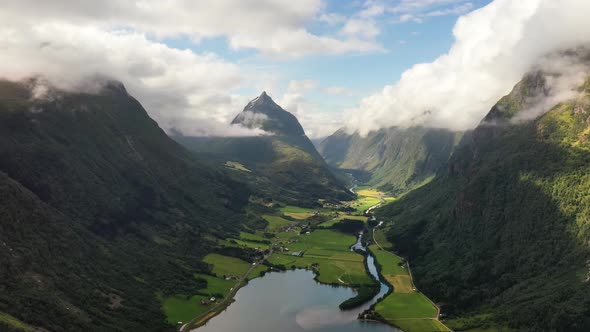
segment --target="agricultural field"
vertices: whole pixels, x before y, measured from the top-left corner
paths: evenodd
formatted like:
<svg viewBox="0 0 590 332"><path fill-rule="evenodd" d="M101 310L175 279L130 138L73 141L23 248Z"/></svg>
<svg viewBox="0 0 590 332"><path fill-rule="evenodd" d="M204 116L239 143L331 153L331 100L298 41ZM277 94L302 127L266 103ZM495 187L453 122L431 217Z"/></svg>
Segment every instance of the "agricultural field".
<svg viewBox="0 0 590 332"><path fill-rule="evenodd" d="M451 331L438 320L438 310L428 298L423 294L414 289L410 274L402 264L403 260L398 256L388 251L382 250L376 245L372 245L368 248L373 254L381 267L381 273L388 283L393 286L394 291L376 304L375 311L381 316L389 322L399 327L406 332L433 331Z"/></svg>
<svg viewBox="0 0 590 332"><path fill-rule="evenodd" d="M276 253L269 259L270 263L277 264L281 264L288 268L292 266L303 268L309 267L313 264L317 264L319 269L318 281L329 284L369 284L373 282L365 270L362 255L350 251L349 248L356 240L354 236L341 233L329 230L317 230L309 234L299 236L299 242L293 243L289 245L290 253L286 254ZM292 256L292 252L300 252L304 252L303 257Z"/></svg>
<svg viewBox="0 0 590 332"><path fill-rule="evenodd" d="M289 205L279 209L281 213L292 218L300 220L306 219L312 216L315 210L311 209L294 206L289 206Z"/></svg>
<svg viewBox="0 0 590 332"><path fill-rule="evenodd" d="M207 299L209 297L201 295L187 296L178 294L180 295L171 296L162 300L162 306L168 322L172 324L176 324L179 322L186 322L209 309L209 306L201 305L201 300Z"/></svg>
<svg viewBox="0 0 590 332"><path fill-rule="evenodd" d="M382 201L378 198L366 196L362 196L354 202L352 207L356 209L356 214L362 214L369 208L381 202Z"/></svg>
<svg viewBox="0 0 590 332"><path fill-rule="evenodd" d="M383 196L384 194L384 193L375 189L371 188L364 188L366 189L361 189L357 191L357 193L359 196L363 196L379 198Z"/></svg>
<svg viewBox="0 0 590 332"><path fill-rule="evenodd" d="M345 219L358 220L365 222L369 219L368 218L364 216L354 215L348 215L341 213L340 213L338 217L332 219L322 223L317 226L324 227L330 227L339 222Z"/></svg>
<svg viewBox="0 0 590 332"><path fill-rule="evenodd" d="M221 277L228 275L235 275L240 277L250 268L251 264L240 259L232 257L215 254L209 254L202 260L205 262L213 265L213 272L216 276ZM267 270L267 267L258 265L252 273L248 277L248 279L252 279L258 277L262 272Z"/></svg>
<svg viewBox="0 0 590 332"><path fill-rule="evenodd" d="M195 274L195 278L204 279L207 281L207 288L199 291L202 295L211 296L215 296L220 294L224 296L229 293L230 289L236 285L237 281L235 280L227 280L209 275L201 274Z"/></svg>
<svg viewBox="0 0 590 332"><path fill-rule="evenodd" d="M268 215L264 215L262 216L268 223L268 225L265 230L269 232L275 232L284 227L289 225L293 225L294 223L293 221L287 220L279 216Z"/></svg>

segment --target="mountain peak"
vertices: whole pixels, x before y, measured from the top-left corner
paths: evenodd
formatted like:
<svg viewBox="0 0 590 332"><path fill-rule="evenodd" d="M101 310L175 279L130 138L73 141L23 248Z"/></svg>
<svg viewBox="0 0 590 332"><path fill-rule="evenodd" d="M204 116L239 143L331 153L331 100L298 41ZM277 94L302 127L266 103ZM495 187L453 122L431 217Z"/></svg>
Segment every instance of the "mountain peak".
<svg viewBox="0 0 590 332"><path fill-rule="evenodd" d="M259 96L249 102L241 113L235 117L231 124L239 124L248 128L255 129L259 129L279 135L298 136L305 135L303 129L295 116L280 107L264 90Z"/></svg>
<svg viewBox="0 0 590 332"><path fill-rule="evenodd" d="M274 101L266 92L267 91L263 91L259 96L250 101L246 107L248 107L252 108L256 105L263 105L265 104L274 106L271 108L274 109L281 108Z"/></svg>

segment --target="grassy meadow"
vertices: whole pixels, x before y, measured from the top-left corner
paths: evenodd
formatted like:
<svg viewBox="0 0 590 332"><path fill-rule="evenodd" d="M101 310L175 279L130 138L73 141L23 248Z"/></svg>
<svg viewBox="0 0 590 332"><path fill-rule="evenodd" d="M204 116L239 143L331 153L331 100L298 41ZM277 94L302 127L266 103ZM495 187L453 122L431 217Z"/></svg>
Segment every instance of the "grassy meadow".
<svg viewBox="0 0 590 332"><path fill-rule="evenodd" d="M214 266L212 272L218 277L223 278L223 276L232 275L240 277L251 267L251 263L249 263L237 258L215 254L209 254L202 260L205 262ZM258 265L252 273L248 277L248 279L252 279L258 277L262 272L268 269L264 266Z"/></svg>
<svg viewBox="0 0 590 332"><path fill-rule="evenodd" d="M323 283L347 285L356 284L369 284L373 282L365 270L362 255L350 251L349 248L356 240L354 236L345 234L330 230L317 230L309 234L299 235L296 243L289 244L290 253L279 253L275 254L268 260L273 264L281 264L288 268L294 266L298 268L305 268L317 263L319 274L317 280ZM303 251L303 257L292 256L292 252Z"/></svg>
<svg viewBox="0 0 590 332"><path fill-rule="evenodd" d="M301 220L306 219L312 216L313 216L314 209L311 209L294 206L289 205L279 209L281 213L282 213L286 216L291 217L291 218Z"/></svg>
<svg viewBox="0 0 590 332"><path fill-rule="evenodd" d="M436 331L450 331L446 326L438 321L437 317L438 311L431 301L423 294L415 290L409 273L404 265L402 258L386 250L381 250L378 246L373 244L368 248L372 252L381 268L381 274L393 288L393 292L388 295L382 300L375 305L375 311L382 317L389 322L407 332Z"/></svg>

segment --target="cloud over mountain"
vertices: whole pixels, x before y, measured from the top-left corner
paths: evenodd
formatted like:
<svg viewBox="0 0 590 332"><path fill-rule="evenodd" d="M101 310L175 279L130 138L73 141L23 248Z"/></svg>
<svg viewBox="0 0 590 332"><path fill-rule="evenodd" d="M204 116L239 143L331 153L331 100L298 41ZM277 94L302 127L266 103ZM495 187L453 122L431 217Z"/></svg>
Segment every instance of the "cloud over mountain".
<svg viewBox="0 0 590 332"><path fill-rule="evenodd" d="M418 64L403 73L398 83L384 87L382 91L362 100L359 107L347 113L347 126L350 131L358 130L362 135L382 127L420 125L461 130L474 127L500 97L508 93L516 82L528 71L534 68L543 56L563 49L572 48L590 43L590 22L587 18L590 8L590 2L579 0L554 1L550 0L495 0L487 6L459 18L454 28L455 43L448 52L431 63Z"/></svg>

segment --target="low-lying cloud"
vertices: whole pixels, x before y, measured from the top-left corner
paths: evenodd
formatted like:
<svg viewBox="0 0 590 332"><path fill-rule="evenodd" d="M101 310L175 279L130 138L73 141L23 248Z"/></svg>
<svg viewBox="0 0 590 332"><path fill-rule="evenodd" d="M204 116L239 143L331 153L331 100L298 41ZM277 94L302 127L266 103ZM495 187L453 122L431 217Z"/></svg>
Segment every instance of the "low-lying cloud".
<svg viewBox="0 0 590 332"><path fill-rule="evenodd" d="M186 135L259 135L258 131L229 125L231 121L250 99L237 91L268 82L260 72L249 70L235 60L228 60L208 52L191 49L203 40L214 38L223 39L231 49L240 50L249 49L261 55L285 59L313 54L333 54L375 52L382 48L375 39L376 31L369 35L361 29L343 34L338 33L351 17L344 17L332 31L322 34L310 31L306 26L327 10L321 0L306 0L287 2L280 0L257 0L253 1L225 0L210 1L108 0L98 2L62 0L48 1L24 0L3 2L0 12L0 77L15 80L36 77L45 79L58 88L66 90L79 89L97 75L123 82L130 94L137 98L162 128L169 131L176 129ZM185 50L173 45L186 45Z"/></svg>
<svg viewBox="0 0 590 332"><path fill-rule="evenodd" d="M456 130L463 130L475 127L498 100L509 92L525 73L536 67L545 55L590 43L590 21L587 16L590 11L590 2L583 0L495 0L487 6L459 18L454 28L455 43L448 52L431 63L419 64L404 72L398 83L384 87L381 92L363 99L358 108L347 112L347 129L352 132L357 131L364 136L371 131L393 126L406 126L419 125ZM553 97L565 97L557 94Z"/></svg>

